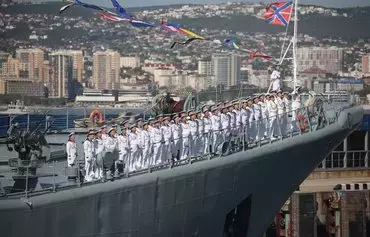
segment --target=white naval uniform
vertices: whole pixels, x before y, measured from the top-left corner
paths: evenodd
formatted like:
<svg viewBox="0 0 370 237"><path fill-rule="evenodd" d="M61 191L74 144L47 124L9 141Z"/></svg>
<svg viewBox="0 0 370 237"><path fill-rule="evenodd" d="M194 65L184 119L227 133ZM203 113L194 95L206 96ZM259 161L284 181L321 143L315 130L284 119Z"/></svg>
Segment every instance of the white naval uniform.
<svg viewBox="0 0 370 237"><path fill-rule="evenodd" d="M301 106L299 95L296 95L296 98L292 101L291 108L292 112L291 125L290 127L292 132L300 130L299 129L298 120L298 116L299 110Z"/></svg>
<svg viewBox="0 0 370 237"><path fill-rule="evenodd" d="M291 121L291 102L288 98L284 97L283 100L285 107L285 112L286 112L284 117L285 131L288 132L288 130L291 130L291 125L290 127ZM289 127L288 125L289 123Z"/></svg>
<svg viewBox="0 0 370 237"><path fill-rule="evenodd" d="M246 108L242 108L241 111L241 133L242 133L245 140L246 141L248 141L247 130L248 132L248 116L249 116L248 112Z"/></svg>
<svg viewBox="0 0 370 237"><path fill-rule="evenodd" d="M163 125L161 128L163 142L162 146L162 150L161 163L164 163L172 159L172 151L171 146L172 134L171 127L168 125Z"/></svg>
<svg viewBox="0 0 370 237"><path fill-rule="evenodd" d="M130 171L134 171L138 169L140 169L139 158L140 160L140 153L139 144L140 142L138 134L135 132L136 133L131 132L128 136L131 153L129 161L129 169Z"/></svg>
<svg viewBox="0 0 370 237"><path fill-rule="evenodd" d="M96 164L95 177L98 179L102 179L104 176L104 152L105 148L103 140L99 138L98 138L94 140L94 147L96 160Z"/></svg>
<svg viewBox="0 0 370 237"><path fill-rule="evenodd" d="M242 126L241 122L242 124L241 119L241 110L237 110L235 109L234 108L233 113L235 113L235 125L236 129L235 134L237 136L239 136L241 132L241 126Z"/></svg>
<svg viewBox="0 0 370 237"><path fill-rule="evenodd" d="M115 152L113 151L117 149L117 139L115 138L113 138L109 136L105 139L107 140L103 140L105 147L105 151L108 152Z"/></svg>
<svg viewBox="0 0 370 237"><path fill-rule="evenodd" d="M162 139L162 134L160 128L153 127L151 130L150 135L150 139L153 149L153 151L150 163L148 164L152 165L156 165L160 163L161 159L161 152L162 143L161 145Z"/></svg>
<svg viewBox="0 0 370 237"><path fill-rule="evenodd" d="M142 141L141 136L141 134L143 130L142 128L138 128L137 126L136 131L137 136L138 134L138 145L139 149L138 150L138 154L137 165L140 166L142 165L141 161L142 161L143 150L142 148L143 146L141 142Z"/></svg>
<svg viewBox="0 0 370 237"><path fill-rule="evenodd" d="M280 91L280 72L276 70L274 70L271 75L270 77L272 85L272 90L278 92Z"/></svg>
<svg viewBox="0 0 370 237"><path fill-rule="evenodd" d="M230 116L227 114L221 113L220 117L221 123L222 136L223 140L222 142L224 142L229 139L230 133Z"/></svg>
<svg viewBox="0 0 370 237"><path fill-rule="evenodd" d="M227 112L228 117L229 115L230 127L230 134L234 136L236 135L236 114L233 110L232 112Z"/></svg>
<svg viewBox="0 0 370 237"><path fill-rule="evenodd" d="M125 164L126 169L128 169L129 165L130 148L128 135L121 135L123 134L119 135L117 139L118 141L119 159L121 161Z"/></svg>
<svg viewBox="0 0 370 237"><path fill-rule="evenodd" d="M196 120L189 120L188 122L190 129L191 136L190 137L190 156L193 157L197 156L198 146L198 141L199 137L198 130L198 124Z"/></svg>
<svg viewBox="0 0 370 237"><path fill-rule="evenodd" d="M267 107L269 115L269 132L268 136L271 138L273 138L274 135L278 130L277 118L278 108L275 102L271 100L270 100L267 105Z"/></svg>
<svg viewBox="0 0 370 237"><path fill-rule="evenodd" d="M284 135L286 134L286 130L285 109L285 105L283 99L282 99L278 97L276 98L276 102L278 109L278 125L280 126L280 130L281 134L279 135Z"/></svg>
<svg viewBox="0 0 370 237"><path fill-rule="evenodd" d="M85 173L86 171L85 180L87 181L91 181L94 175L93 171L94 169L93 164L94 166L94 146L92 141L86 140L84 143L84 147L85 165Z"/></svg>
<svg viewBox="0 0 370 237"><path fill-rule="evenodd" d="M106 140L109 136L107 134L103 133L102 134L102 140Z"/></svg>
<svg viewBox="0 0 370 237"><path fill-rule="evenodd" d="M151 153L150 148L151 148L150 139L150 134L147 130L143 130L140 135L140 139L141 139L140 143L142 147L142 154L140 163L141 163L144 168L145 168L148 166L150 158Z"/></svg>
<svg viewBox="0 0 370 237"><path fill-rule="evenodd" d="M253 141L255 139L256 135L256 130L255 117L254 113L253 104L252 107L247 107L248 117L248 132L247 130L248 135L248 139L249 141Z"/></svg>
<svg viewBox="0 0 370 237"><path fill-rule="evenodd" d="M68 166L70 167L74 166L76 161L77 155L77 150L76 143L71 141L68 141L66 145L67 158Z"/></svg>
<svg viewBox="0 0 370 237"><path fill-rule="evenodd" d="M203 155L210 154L210 140L212 125L211 123L211 119L206 117L203 117L204 132L203 135L203 143L204 141L203 149L202 153Z"/></svg>
<svg viewBox="0 0 370 237"><path fill-rule="evenodd" d="M181 125L179 124L175 124L175 123L170 125L171 127L171 131L173 136L172 151L172 156L176 158L180 158L181 150Z"/></svg>
<svg viewBox="0 0 370 237"><path fill-rule="evenodd" d="M253 104L253 108L255 121L255 135L254 139L257 141L261 139L263 137L261 136L264 132L262 124L262 111L261 106L258 102L258 104Z"/></svg>
<svg viewBox="0 0 370 237"><path fill-rule="evenodd" d="M216 153L217 150L221 139L221 119L219 114L212 114L210 117L211 122L212 136L212 152L215 153Z"/></svg>
<svg viewBox="0 0 370 237"><path fill-rule="evenodd" d="M264 102L260 101L259 104L261 108L261 119L262 117L261 124L261 132L260 130L261 137L265 137L267 136L268 126L268 113L267 106L266 102Z"/></svg>
<svg viewBox="0 0 370 237"><path fill-rule="evenodd" d="M196 119L198 126L198 137L196 145L196 155L203 155L204 151L205 138L204 137L204 123L203 119Z"/></svg>
<svg viewBox="0 0 370 237"><path fill-rule="evenodd" d="M180 157L182 157L179 159L186 159L190 154L190 142L191 136L190 125L187 123L181 123L182 139L182 149Z"/></svg>

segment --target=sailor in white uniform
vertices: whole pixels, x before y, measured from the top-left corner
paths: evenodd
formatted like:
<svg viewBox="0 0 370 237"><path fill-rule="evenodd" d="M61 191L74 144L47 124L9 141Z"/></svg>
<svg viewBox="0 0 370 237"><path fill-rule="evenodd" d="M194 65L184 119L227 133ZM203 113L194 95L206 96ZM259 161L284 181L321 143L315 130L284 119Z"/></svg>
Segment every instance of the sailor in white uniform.
<svg viewBox="0 0 370 237"><path fill-rule="evenodd" d="M264 133L264 137L267 138L269 134L269 117L268 104L270 100L270 96L271 95L267 94L263 97L263 104L261 105L262 111L262 116L264 123L265 132Z"/></svg>
<svg viewBox="0 0 370 237"><path fill-rule="evenodd" d="M261 109L261 116L260 127L259 136L261 139L267 136L267 126L268 122L267 115L268 115L267 110L267 106L265 102L265 96L266 95L262 94L259 96L259 100L258 103Z"/></svg>
<svg viewBox="0 0 370 237"><path fill-rule="evenodd" d="M71 132L68 137L68 141L66 145L67 159L68 167L74 167L76 163L77 153L77 149L75 139L75 133Z"/></svg>
<svg viewBox="0 0 370 237"><path fill-rule="evenodd" d="M286 134L286 120L285 105L283 99L282 93L279 91L278 90L276 98L276 102L278 109L278 124L280 127L279 132L281 136L285 136Z"/></svg>
<svg viewBox="0 0 370 237"><path fill-rule="evenodd" d="M196 116L194 112L193 111L189 111L189 115L190 119L188 122L190 129L191 134L190 139L190 148L189 146L190 152L190 156L193 157L197 156L198 146L198 138L199 140L198 131L198 124L196 120Z"/></svg>
<svg viewBox="0 0 370 237"><path fill-rule="evenodd" d="M247 101L242 101L241 115L241 132L243 136L244 142L246 142L250 139L249 138L247 134L248 128L248 123L249 115L247 109Z"/></svg>
<svg viewBox="0 0 370 237"><path fill-rule="evenodd" d="M261 121L262 121L262 112L261 107L259 103L259 98L258 96L253 98L253 109L255 121L255 134L254 139L255 141L259 141L261 138L261 133L262 135L264 131L263 128Z"/></svg>
<svg viewBox="0 0 370 237"><path fill-rule="evenodd" d="M108 138L108 134L107 133L108 129L106 125L104 125L101 127L102 139L104 140Z"/></svg>
<svg viewBox="0 0 370 237"><path fill-rule="evenodd" d="M270 95L270 99L268 104L269 122L269 135L270 139L273 139L274 137L274 132L275 134L278 130L277 116L278 112L278 108L276 103L275 102L275 97L274 95Z"/></svg>
<svg viewBox="0 0 370 237"><path fill-rule="evenodd" d="M139 166L143 164L141 162L142 160L142 151L143 153L142 147L143 147L141 143L142 139L141 138L141 133L143 130L143 122L142 118L140 118L136 120L136 132L138 136L139 140L138 160L138 164Z"/></svg>
<svg viewBox="0 0 370 237"><path fill-rule="evenodd" d="M148 167L151 154L150 147L151 147L150 142L150 134L148 130L149 130L149 123L147 122L145 123L143 123L143 129L140 137L141 141L140 143L142 147L142 156L141 163L144 168L146 168Z"/></svg>
<svg viewBox="0 0 370 237"><path fill-rule="evenodd" d="M187 117L184 113L181 117L181 119L182 143L181 147L182 149L180 159L186 159L189 155L190 157L190 146L191 132L189 123L187 121Z"/></svg>
<svg viewBox="0 0 370 237"><path fill-rule="evenodd" d="M93 141L95 134L94 132L90 132L87 134L87 138L84 143L84 147L85 167L85 173L86 171L85 177L85 181L88 182L93 180L94 174L94 162L95 164L94 157L94 148Z"/></svg>
<svg viewBox="0 0 370 237"><path fill-rule="evenodd" d="M248 132L247 130L248 136L248 140L249 142L253 142L255 140L256 134L256 129L255 118L253 106L253 102L252 98L249 98L247 101L247 109L246 107L248 114Z"/></svg>
<svg viewBox="0 0 370 237"><path fill-rule="evenodd" d="M196 121L198 125L198 137L196 145L197 150L196 151L196 156L203 155L204 151L205 138L204 137L204 122L202 118L203 118L203 114L201 111L197 111L196 114Z"/></svg>
<svg viewBox="0 0 370 237"><path fill-rule="evenodd" d="M164 115L162 114L158 114L160 115L156 115L158 116L156 117L160 124L159 127L161 127L163 123Z"/></svg>
<svg viewBox="0 0 370 237"><path fill-rule="evenodd" d="M112 128L116 131L115 135L115 139L116 138L118 137L118 126L119 125L116 124L112 125Z"/></svg>
<svg viewBox="0 0 370 237"><path fill-rule="evenodd" d="M153 149L152 157L151 158L150 165L156 165L160 164L161 160L162 144L162 133L160 129L160 121L156 120L154 123L154 127L151 130L150 135L150 139Z"/></svg>
<svg viewBox="0 0 370 237"><path fill-rule="evenodd" d="M235 136L236 136L237 133L236 128L236 113L234 111L234 102L236 101L233 101L227 106L228 110L227 115L229 116L230 124L230 135Z"/></svg>
<svg viewBox="0 0 370 237"><path fill-rule="evenodd" d="M131 132L128 134L130 149L131 152L129 170L131 171L135 171L139 169L140 169L139 158L140 160L140 155L139 142L140 142L138 134L136 132L136 128L137 128L136 124L130 127Z"/></svg>
<svg viewBox="0 0 370 237"><path fill-rule="evenodd" d="M228 108L226 107L224 107L220 116L221 123L222 137L222 142L225 142L229 140L230 134L230 116L228 114Z"/></svg>
<svg viewBox="0 0 370 237"><path fill-rule="evenodd" d="M105 144L105 150L108 152L114 152L117 148L117 147L116 130L112 128L108 130L108 136L104 144Z"/></svg>
<svg viewBox="0 0 370 237"><path fill-rule="evenodd" d="M272 71L270 77L271 82L270 89L272 86L272 91L280 91L280 72L276 69Z"/></svg>
<svg viewBox="0 0 370 237"><path fill-rule="evenodd" d="M292 103L291 98L288 92L284 92L283 94L283 98L282 99L284 103L285 109L285 113L284 120L286 134L289 131L291 131L291 125L290 127L291 121L291 105Z"/></svg>
<svg viewBox="0 0 370 237"><path fill-rule="evenodd" d="M125 120L127 121L123 121L121 125L122 125L122 128L120 128L126 130L127 136L130 132L130 125L129 120Z"/></svg>
<svg viewBox="0 0 370 237"><path fill-rule="evenodd" d="M203 136L204 146L202 154L205 155L210 154L210 140L212 125L210 117L210 112L209 114L208 109L202 110L204 111L203 113L204 117L203 115L202 121L204 126L204 131Z"/></svg>
<svg viewBox="0 0 370 237"><path fill-rule="evenodd" d="M151 117L152 118L149 118L147 122L148 122L148 132L151 132L151 130L154 126L155 119Z"/></svg>
<svg viewBox="0 0 370 237"><path fill-rule="evenodd" d="M211 112L212 114L210 115L211 125L212 138L211 141L212 141L210 145L212 146L212 150L211 151L212 153L216 153L217 150L221 139L221 123L220 112L218 108L219 107L214 106L212 107L211 108Z"/></svg>
<svg viewBox="0 0 370 237"><path fill-rule="evenodd" d="M300 96L297 91L293 91L292 96L292 102L291 107L292 113L291 124L290 128L292 132L298 131L299 130L298 121L298 114L301 107Z"/></svg>
<svg viewBox="0 0 370 237"><path fill-rule="evenodd" d="M178 115L174 115L173 119L174 121L175 122L170 125L171 126L171 130L173 138L172 147L172 157L177 160L181 159L180 158L181 144L181 138L182 134L181 130L180 119Z"/></svg>
<svg viewBox="0 0 370 237"><path fill-rule="evenodd" d="M241 121L242 116L241 115L241 102L239 101L234 101L233 106L233 113L235 113L235 128L236 130L234 135L239 137L241 133L242 122Z"/></svg>
<svg viewBox="0 0 370 237"><path fill-rule="evenodd" d="M102 134L101 130L99 130L96 135L95 139L94 140L94 153L96 160L95 178L101 180L99 179L104 179L104 157L105 153L104 151L105 147L104 143L102 139Z"/></svg>
<svg viewBox="0 0 370 237"><path fill-rule="evenodd" d="M129 170L130 163L129 165L130 158L129 160L130 152L130 148L129 139L127 134L127 130L123 128L122 130L121 128L121 133L118 137L117 139L118 143L119 157L119 161L123 163L125 166L126 171L130 171Z"/></svg>
<svg viewBox="0 0 370 237"><path fill-rule="evenodd" d="M172 152L171 141L172 139L173 141L171 128L169 122L170 124L170 118L171 117L168 116L164 117L161 128L162 138L162 147L161 164L168 162L172 160Z"/></svg>

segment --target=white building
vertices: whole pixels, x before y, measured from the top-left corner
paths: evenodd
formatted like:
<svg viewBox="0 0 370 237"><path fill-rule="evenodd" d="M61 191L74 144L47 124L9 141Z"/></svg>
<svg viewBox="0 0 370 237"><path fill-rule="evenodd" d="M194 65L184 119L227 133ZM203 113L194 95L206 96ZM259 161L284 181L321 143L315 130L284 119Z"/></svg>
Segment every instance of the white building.
<svg viewBox="0 0 370 237"><path fill-rule="evenodd" d="M241 62L240 57L234 54L231 54L219 53L217 54L213 54L212 57L212 74L210 74L215 76L216 84L223 84L228 87L233 86L235 86L239 83L240 79L240 68Z"/></svg>
<svg viewBox="0 0 370 237"><path fill-rule="evenodd" d="M173 76L175 75L173 70L164 68L165 69L154 69L153 72L154 78L154 82L158 84L159 87L171 87L172 85L171 76Z"/></svg>
<svg viewBox="0 0 370 237"><path fill-rule="evenodd" d="M199 61L198 62L198 74L201 75L212 75L212 62L210 61L201 60Z"/></svg>
<svg viewBox="0 0 370 237"><path fill-rule="evenodd" d="M121 69L123 67L132 68L136 68L140 67L140 57L136 56L124 56L120 57L120 65Z"/></svg>
<svg viewBox="0 0 370 237"><path fill-rule="evenodd" d="M52 72L50 76L50 83L49 87L50 93L50 97L55 98L68 98L69 85L71 85L73 78L73 60L72 56L64 54L63 52L57 52L49 55L50 61L50 67L52 68Z"/></svg>
<svg viewBox="0 0 370 237"><path fill-rule="evenodd" d="M120 74L120 54L116 51L108 50L106 51L99 51L94 53L93 58L93 79L94 85L96 89L119 89L120 80L119 82Z"/></svg>
<svg viewBox="0 0 370 237"><path fill-rule="evenodd" d="M297 50L297 57L298 71L300 72L304 71L308 69L316 68L324 70L329 73L337 74L343 70L343 49L335 47L326 48L316 47L304 47Z"/></svg>

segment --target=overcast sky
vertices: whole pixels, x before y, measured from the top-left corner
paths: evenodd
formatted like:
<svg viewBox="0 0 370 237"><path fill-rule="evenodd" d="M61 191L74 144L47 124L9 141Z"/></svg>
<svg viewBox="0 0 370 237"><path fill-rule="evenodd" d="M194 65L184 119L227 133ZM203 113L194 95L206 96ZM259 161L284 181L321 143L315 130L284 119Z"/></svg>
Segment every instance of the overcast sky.
<svg viewBox="0 0 370 237"><path fill-rule="evenodd" d="M176 4L184 4L191 3L195 4L210 3L216 3L227 2L227 0L119 0L119 2L125 6L129 7L138 6L151 6L155 5ZM340 7L361 6L370 6L370 0L300 0L300 3L307 4L312 4L333 7ZM84 1L100 5L109 6L110 4L110 0L86 0ZM249 0L247 1L240 0L236 1L230 1L233 2L242 2L240 1L247 2L275 2L272 0L267 1L265 0ZM55 1L57 0L33 0L33 2Z"/></svg>

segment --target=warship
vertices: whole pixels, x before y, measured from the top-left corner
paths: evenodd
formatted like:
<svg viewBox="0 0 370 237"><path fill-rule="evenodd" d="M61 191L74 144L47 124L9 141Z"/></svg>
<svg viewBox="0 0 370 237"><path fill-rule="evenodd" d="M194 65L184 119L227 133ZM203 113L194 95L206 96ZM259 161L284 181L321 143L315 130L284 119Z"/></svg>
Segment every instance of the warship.
<svg viewBox="0 0 370 237"><path fill-rule="evenodd" d="M8 130L9 135L5 142L9 153L3 152L11 158L15 151L19 156L8 160L9 167L2 172L0 195L0 228L3 236L10 237L75 237L79 236L94 237L139 237L156 236L160 237L185 236L245 236L249 237L262 236L273 219L274 215L312 170L350 134L361 125L363 118L363 109L350 99L337 101L329 100L319 95L313 95L299 112L303 124L298 131L292 131L278 139L261 139L253 143L247 143L243 137L237 142L223 141L216 153L167 163L128 173L123 172L106 182L82 182L81 163L73 170L66 168L66 156L59 150L51 151L49 155L44 152L44 147L50 146L53 137L35 129L32 133L15 125ZM294 88L297 88L296 62L294 61ZM106 159L108 163L117 159L113 156ZM293 52L297 42L293 39Z"/></svg>
<svg viewBox="0 0 370 237"><path fill-rule="evenodd" d="M272 139L261 140L253 144L222 142L220 153L187 159L156 166L129 173L123 173L111 181L103 183L97 182L82 183L79 171L75 181L69 180L66 173L66 156L60 161L53 151L47 159L41 148L48 145L43 133L39 131L28 132L16 126L11 127L7 143L9 150L18 152L18 158L9 159L9 164L13 171L7 174L13 177L12 186L8 186L3 182L0 203L0 227L5 236L127 236L261 236L275 214L291 194L308 175L342 140L360 126L363 118L362 108L349 99L338 102L314 95L299 112L308 124L297 132L292 132L278 140Z"/></svg>

